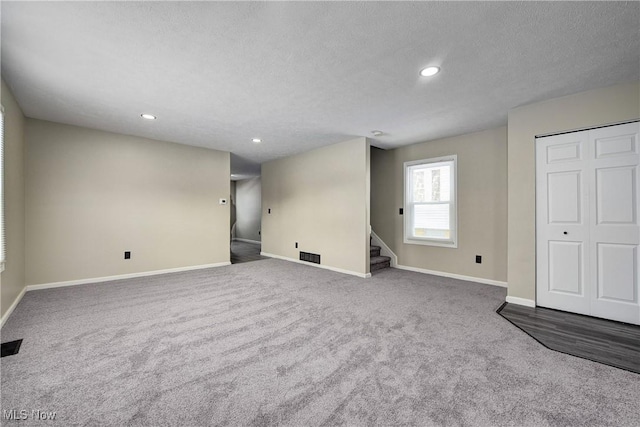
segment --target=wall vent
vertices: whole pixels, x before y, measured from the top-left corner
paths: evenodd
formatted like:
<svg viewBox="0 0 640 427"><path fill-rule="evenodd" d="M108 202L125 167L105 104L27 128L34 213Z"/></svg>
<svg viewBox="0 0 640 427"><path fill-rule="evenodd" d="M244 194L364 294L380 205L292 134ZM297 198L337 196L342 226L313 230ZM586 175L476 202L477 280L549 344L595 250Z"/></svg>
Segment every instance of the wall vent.
<svg viewBox="0 0 640 427"><path fill-rule="evenodd" d="M321 259L319 254L315 254L301 251L300 254L300 260L317 264L321 264Z"/></svg>

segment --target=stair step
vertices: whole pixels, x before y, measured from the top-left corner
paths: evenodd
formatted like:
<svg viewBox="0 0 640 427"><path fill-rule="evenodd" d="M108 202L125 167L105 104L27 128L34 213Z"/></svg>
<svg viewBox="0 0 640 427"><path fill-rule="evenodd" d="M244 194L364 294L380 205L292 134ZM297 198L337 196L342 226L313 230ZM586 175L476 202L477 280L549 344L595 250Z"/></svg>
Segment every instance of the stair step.
<svg viewBox="0 0 640 427"><path fill-rule="evenodd" d="M380 263L389 262L391 258L387 256L373 256L375 257L370 257L370 264L376 264Z"/></svg>
<svg viewBox="0 0 640 427"><path fill-rule="evenodd" d="M371 245L370 248L370 256L374 257L375 256L380 256L380 253L381 247L373 245Z"/></svg>
<svg viewBox="0 0 640 427"><path fill-rule="evenodd" d="M390 257L384 256L373 256L371 257L370 258L370 271L374 271L390 267Z"/></svg>

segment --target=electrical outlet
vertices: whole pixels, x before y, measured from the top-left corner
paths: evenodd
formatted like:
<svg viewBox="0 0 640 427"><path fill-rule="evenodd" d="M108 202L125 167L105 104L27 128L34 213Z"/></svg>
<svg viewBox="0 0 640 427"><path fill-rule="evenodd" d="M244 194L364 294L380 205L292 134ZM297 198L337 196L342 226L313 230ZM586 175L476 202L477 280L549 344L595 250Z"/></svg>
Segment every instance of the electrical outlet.
<svg viewBox="0 0 640 427"><path fill-rule="evenodd" d="M268 214L271 214L271 208L268 208Z"/></svg>
<svg viewBox="0 0 640 427"><path fill-rule="evenodd" d="M298 248L298 242L295 242L295 248Z"/></svg>
<svg viewBox="0 0 640 427"><path fill-rule="evenodd" d="M480 255L476 255L476 263L480 263L478 264L482 263L482 256Z"/></svg>
<svg viewBox="0 0 640 427"><path fill-rule="evenodd" d="M403 208L399 208L399 215L403 215Z"/></svg>
<svg viewBox="0 0 640 427"><path fill-rule="evenodd" d="M131 252L129 251L125 251L124 254L124 259L130 259L131 257Z"/></svg>

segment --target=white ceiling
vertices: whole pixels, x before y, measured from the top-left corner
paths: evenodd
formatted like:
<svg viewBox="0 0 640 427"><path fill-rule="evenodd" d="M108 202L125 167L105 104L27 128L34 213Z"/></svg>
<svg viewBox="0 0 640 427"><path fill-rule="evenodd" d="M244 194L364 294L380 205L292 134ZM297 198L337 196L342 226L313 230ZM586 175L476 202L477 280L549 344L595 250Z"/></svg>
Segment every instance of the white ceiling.
<svg viewBox="0 0 640 427"><path fill-rule="evenodd" d="M233 173L254 174L259 163L359 136L371 137L373 145L388 148L505 125L508 109L536 101L640 78L640 2L249 2L1 2L2 74L27 116L35 118L233 152ZM441 66L442 72L429 80L418 76L420 69L431 64ZM152 123L139 118L143 111L159 117ZM372 137L371 130L383 130L384 136ZM259 136L264 143L257 145L250 140Z"/></svg>

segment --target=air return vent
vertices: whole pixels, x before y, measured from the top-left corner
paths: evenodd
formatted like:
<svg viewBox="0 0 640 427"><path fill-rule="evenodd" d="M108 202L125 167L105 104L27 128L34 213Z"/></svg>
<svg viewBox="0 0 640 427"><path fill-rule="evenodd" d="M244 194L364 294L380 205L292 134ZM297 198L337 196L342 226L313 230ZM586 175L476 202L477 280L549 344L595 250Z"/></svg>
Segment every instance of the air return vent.
<svg viewBox="0 0 640 427"><path fill-rule="evenodd" d="M317 264L321 264L321 259L319 254L315 254L301 251L300 254L300 260Z"/></svg>

